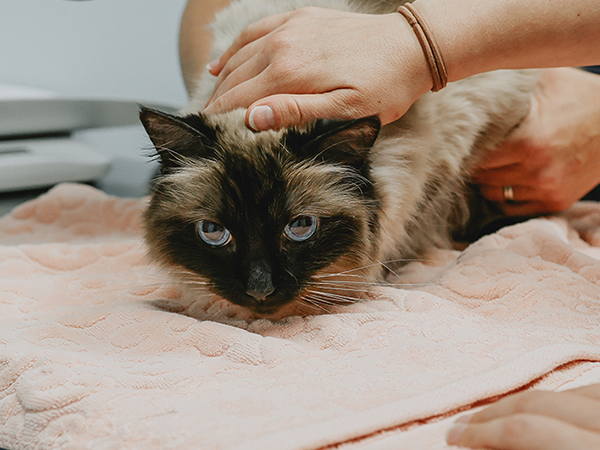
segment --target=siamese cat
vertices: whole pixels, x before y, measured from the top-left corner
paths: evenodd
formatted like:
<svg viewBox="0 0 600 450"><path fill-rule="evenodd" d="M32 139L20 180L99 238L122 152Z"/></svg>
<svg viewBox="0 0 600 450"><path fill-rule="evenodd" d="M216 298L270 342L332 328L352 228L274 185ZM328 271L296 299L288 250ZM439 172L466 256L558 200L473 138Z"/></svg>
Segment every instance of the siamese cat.
<svg viewBox="0 0 600 450"><path fill-rule="evenodd" d="M492 151L526 116L538 74L530 71L500 71L483 74L452 83L438 92L425 94L398 121L382 127L377 116L348 121L318 120L311 124L277 131L253 132L246 127L242 109L219 115L202 115L201 110L211 93L215 78L205 72L189 105L180 115L175 116L143 108L140 117L155 147L161 166L144 219L145 237L150 257L168 270L187 288L198 310L212 308L216 302L226 302L228 308L251 317L277 318L289 315L317 313L333 305L357 301L368 296L369 287L384 281L386 272L424 254L430 247L451 247L455 241L471 241L485 224L500 212L483 199L469 182L469 175L486 152ZM367 13L391 13L403 2L334 0L238 0L220 13L213 26L215 37L213 56L218 58L248 24L268 15L308 5Z"/></svg>

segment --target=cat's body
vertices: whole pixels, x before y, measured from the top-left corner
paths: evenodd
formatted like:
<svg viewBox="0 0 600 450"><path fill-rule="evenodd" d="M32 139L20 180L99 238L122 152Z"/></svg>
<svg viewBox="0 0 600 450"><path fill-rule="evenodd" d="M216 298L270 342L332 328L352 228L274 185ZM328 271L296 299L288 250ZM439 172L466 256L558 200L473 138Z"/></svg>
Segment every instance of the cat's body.
<svg viewBox="0 0 600 450"><path fill-rule="evenodd" d="M275 132L254 133L245 127L243 110L212 117L197 116L213 88L214 78L208 75L200 79L196 94L180 120L146 110L141 117L162 159L163 173L157 181L145 219L150 256L180 276L184 282L206 295L221 297L258 315L277 316L301 312L316 312L324 306L361 297L365 286L384 278L386 268L418 256L432 246L449 247L453 236L466 236L482 211L469 211L474 194L468 184L468 174L485 153L493 149L526 116L537 75L530 72L506 71L484 74L448 85L444 90L424 95L401 119L380 129L376 117L350 122L319 121L307 127ZM269 14L309 5L363 12L393 12L401 2L332 0L240 0L221 13L216 22L214 56L220 55L247 24Z"/></svg>

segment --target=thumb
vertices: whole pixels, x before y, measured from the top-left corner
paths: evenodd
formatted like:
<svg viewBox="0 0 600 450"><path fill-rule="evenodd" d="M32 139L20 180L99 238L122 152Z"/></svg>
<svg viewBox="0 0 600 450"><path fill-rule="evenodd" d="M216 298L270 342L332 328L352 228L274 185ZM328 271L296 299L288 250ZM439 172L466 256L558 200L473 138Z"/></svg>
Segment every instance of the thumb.
<svg viewBox="0 0 600 450"><path fill-rule="evenodd" d="M274 130L307 123L317 119L342 119L358 117L356 107L349 107L351 103L344 93L335 90L335 93L292 95L281 94L267 97L256 102L247 109L246 116L246 125L254 131Z"/></svg>

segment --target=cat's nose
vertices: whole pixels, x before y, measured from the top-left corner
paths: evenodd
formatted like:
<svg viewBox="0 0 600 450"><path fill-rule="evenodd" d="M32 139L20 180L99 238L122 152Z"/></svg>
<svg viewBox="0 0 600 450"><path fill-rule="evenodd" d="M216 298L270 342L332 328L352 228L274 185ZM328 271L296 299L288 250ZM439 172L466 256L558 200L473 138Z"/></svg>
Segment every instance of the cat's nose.
<svg viewBox="0 0 600 450"><path fill-rule="evenodd" d="M272 280L271 269L268 263L264 261L258 261L250 263L249 276L245 292L259 302L265 301L268 296L272 294L275 290Z"/></svg>
<svg viewBox="0 0 600 450"><path fill-rule="evenodd" d="M246 293L252 297L257 301L261 302L265 301L268 296L272 294L272 293L276 290L272 287L268 288L255 290L247 290Z"/></svg>

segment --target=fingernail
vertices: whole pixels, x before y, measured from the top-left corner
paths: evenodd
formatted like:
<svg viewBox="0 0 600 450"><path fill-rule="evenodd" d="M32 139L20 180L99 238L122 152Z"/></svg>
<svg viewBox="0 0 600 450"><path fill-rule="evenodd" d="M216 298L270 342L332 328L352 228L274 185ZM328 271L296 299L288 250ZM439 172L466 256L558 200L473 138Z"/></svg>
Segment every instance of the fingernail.
<svg viewBox="0 0 600 450"><path fill-rule="evenodd" d="M206 69L213 75L216 75L216 73L215 73L219 63L219 59L215 60L206 65Z"/></svg>
<svg viewBox="0 0 600 450"><path fill-rule="evenodd" d="M248 120L250 128L256 131L266 130L274 128L275 122L274 114L272 108L266 105L262 105L256 107L252 109L249 115Z"/></svg>
<svg viewBox="0 0 600 450"><path fill-rule="evenodd" d="M455 422L453 426L449 429L447 434L446 439L447 444L451 445L455 445L459 443L461 437L467 427L467 425L460 423Z"/></svg>

